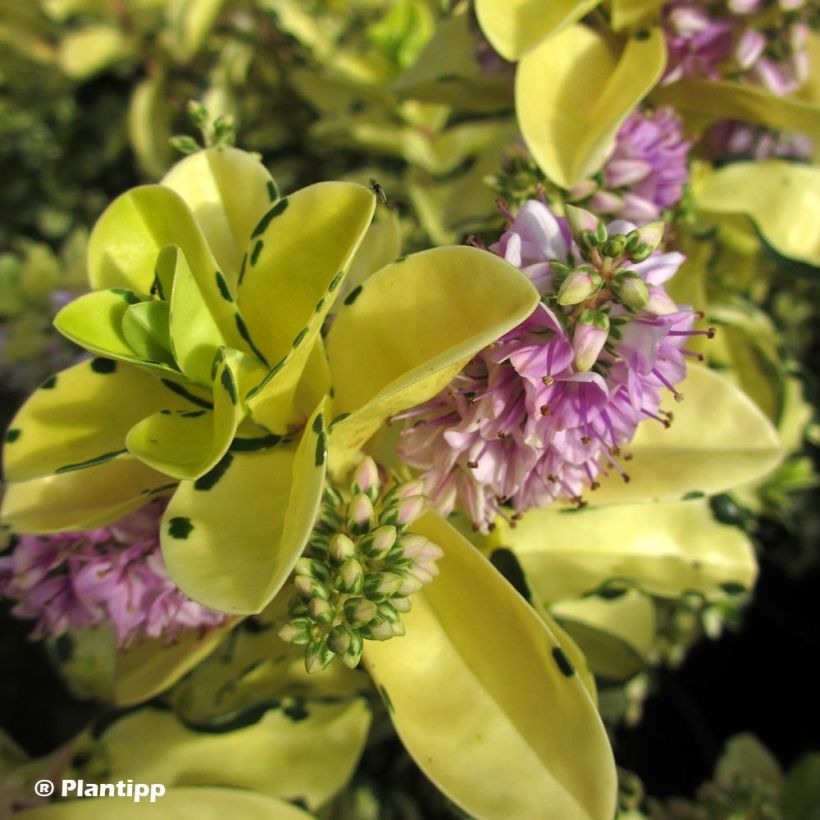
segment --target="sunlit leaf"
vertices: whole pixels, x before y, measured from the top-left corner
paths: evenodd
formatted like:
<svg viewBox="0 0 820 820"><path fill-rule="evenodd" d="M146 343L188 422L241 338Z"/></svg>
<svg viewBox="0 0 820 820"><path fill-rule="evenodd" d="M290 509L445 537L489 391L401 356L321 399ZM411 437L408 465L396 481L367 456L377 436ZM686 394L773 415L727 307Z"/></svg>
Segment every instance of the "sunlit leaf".
<svg viewBox="0 0 820 820"><path fill-rule="evenodd" d="M584 25L574 25L539 45L520 62L516 77L516 109L520 128L529 149L548 177L563 188L571 188L600 169L622 123L659 80L665 66L666 54L664 36L658 28L630 37L620 53L601 35Z"/></svg>
<svg viewBox="0 0 820 820"><path fill-rule="evenodd" d="M326 454L325 403L317 408L299 442L255 451L229 451L213 470L195 481L183 481L170 502L163 519L161 535L163 554L168 571L175 583L193 599L215 609L236 614L260 612L281 587L301 553L314 524L324 484Z"/></svg>
<svg viewBox="0 0 820 820"><path fill-rule="evenodd" d="M353 414L335 424L331 431L331 453L334 469L341 469L350 452L358 449L391 414L426 400L443 388L476 352L527 317L537 301L537 292L524 276L496 256L468 247L449 247L417 253L386 267L369 278L358 294L341 309L327 339L328 358L335 390L336 412Z"/></svg>
<svg viewBox="0 0 820 820"><path fill-rule="evenodd" d="M602 481L600 488L587 494L590 504L630 503L679 499L690 493L714 494L756 480L775 468L782 458L782 451L777 432L760 409L742 391L716 372L700 366L690 366L686 379L678 386L685 399L678 403L668 398L662 404L675 415L669 430L653 420L642 422L631 444L624 448L634 457L624 465L631 480L624 482L616 471Z"/></svg>
<svg viewBox="0 0 820 820"><path fill-rule="evenodd" d="M610 820L615 809L616 776L608 739L589 695L562 648L537 615L477 550L439 517L429 512L413 527L446 550L439 563L441 574L413 598L413 610L404 617L407 635L380 643L367 643L364 660L381 693L403 743L433 782L468 813L482 818L539 817L547 805L552 816L576 820Z"/></svg>
<svg viewBox="0 0 820 820"><path fill-rule="evenodd" d="M598 4L599 0L556 0L546 3L541 0L476 0L476 13L482 30L496 51L508 60L517 60L551 35L556 34L568 25L577 21Z"/></svg>
<svg viewBox="0 0 820 820"><path fill-rule="evenodd" d="M612 581L636 585L655 595L677 597L690 590L709 596L719 594L724 586L751 588L758 572L753 547L741 529L716 522L706 499L679 502L586 509L576 512L552 508L529 510L512 529L501 519L492 536L493 542L512 548L521 563L533 593L546 602L560 601L593 592Z"/></svg>
<svg viewBox="0 0 820 820"><path fill-rule="evenodd" d="M701 176L695 194L698 206L703 210L718 213L743 213L751 217L769 244L784 256L820 267L820 167L781 160L732 163L708 175Z"/></svg>

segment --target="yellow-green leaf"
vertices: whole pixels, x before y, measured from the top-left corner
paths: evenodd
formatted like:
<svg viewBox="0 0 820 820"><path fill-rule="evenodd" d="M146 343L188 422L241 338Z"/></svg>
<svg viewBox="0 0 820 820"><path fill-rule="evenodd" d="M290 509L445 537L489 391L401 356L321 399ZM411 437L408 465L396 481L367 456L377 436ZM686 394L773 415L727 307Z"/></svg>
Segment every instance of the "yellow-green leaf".
<svg viewBox="0 0 820 820"><path fill-rule="evenodd" d="M133 46L122 29L118 26L100 23L66 33L60 43L58 57L60 68L66 75L76 80L85 80L114 64L130 57L133 52Z"/></svg>
<svg viewBox="0 0 820 820"><path fill-rule="evenodd" d="M690 493L714 494L757 479L774 469L782 459L782 449L777 432L761 410L742 391L716 372L700 366L690 366L687 377L678 387L685 398L679 404L667 397L663 404L675 415L669 430L651 420L642 422L632 443L625 448L634 458L625 464L630 480L625 483L614 470L610 476L602 481L599 489L587 494L591 504L630 503L679 499Z"/></svg>
<svg viewBox="0 0 820 820"><path fill-rule="evenodd" d="M307 702L304 716L297 721L280 708L267 710L254 722L229 731L215 733L188 728L173 712L148 708L126 714L99 737L109 767L108 782L130 779L144 783L163 783L168 787L218 784L286 799L299 796L312 811L326 802L348 782L363 750L370 721L370 711L363 698L340 703Z"/></svg>
<svg viewBox="0 0 820 820"><path fill-rule="evenodd" d="M332 469L343 469L349 455L359 449L388 416L435 396L476 352L529 316L538 300L537 291L520 272L490 253L467 247L448 247L421 252L386 267L369 278L356 297L341 309L327 339L328 358L334 387L337 412L353 414L334 425L331 434Z"/></svg>
<svg viewBox="0 0 820 820"><path fill-rule="evenodd" d="M26 820L110 820L115 817L119 820L144 820L158 817L158 808L165 820L222 820L226 817L240 818L244 820L310 820L311 816L287 801L235 788L203 787L177 787L170 789L155 803L149 803L146 798L138 803L124 797L111 797L77 800L64 800L21 812L20 817Z"/></svg>
<svg viewBox="0 0 820 820"><path fill-rule="evenodd" d="M551 0L547 2L540 0L476 0L476 12L481 29L496 51L508 60L516 61L552 34L556 34L568 25L577 21L598 4L599 0Z"/></svg>
<svg viewBox="0 0 820 820"><path fill-rule="evenodd" d="M16 532L44 533L68 530L87 530L110 523L137 509L158 492L168 489L169 478L148 467L129 455L121 455L97 465L23 482L8 483L2 502L2 520Z"/></svg>
<svg viewBox="0 0 820 820"><path fill-rule="evenodd" d="M202 150L189 156L176 164L162 180L162 185L178 193L189 207L202 232L205 236L231 293L235 294L243 255L252 232L264 214L279 198L279 192L272 178L260 161L247 152L232 148Z"/></svg>
<svg viewBox="0 0 820 820"><path fill-rule="evenodd" d="M699 209L716 213L742 213L750 216L769 244L784 256L820 266L820 167L781 160L732 163L708 175L701 175L695 194Z"/></svg>
<svg viewBox="0 0 820 820"><path fill-rule="evenodd" d="M95 225L89 238L88 255L89 280L94 289L123 288L132 290L144 297L149 297L154 280L156 263L161 249L170 244L180 246L198 281L212 279L218 267L200 230L185 202L173 191L161 185L149 185L135 188L117 198L104 212Z"/></svg>
<svg viewBox="0 0 820 820"><path fill-rule="evenodd" d="M137 303L129 306L121 318L121 326L122 337L140 360L158 361L171 367L176 367L171 350L171 341L169 331L169 304L161 300L152 300Z"/></svg>
<svg viewBox="0 0 820 820"><path fill-rule="evenodd" d="M199 408L170 412L162 410L144 418L132 427L126 436L125 443L130 453L148 465L174 478L193 480L214 469L225 455L243 416L243 410L240 401L237 376L238 364L236 359L242 355L235 351L228 352L223 350L223 354L216 364L213 392L213 409Z"/></svg>
<svg viewBox="0 0 820 820"><path fill-rule="evenodd" d="M95 359L77 364L47 379L18 412L7 431L3 456L6 481L20 482L54 473L66 473L104 462L125 451L125 436L129 428L143 417L162 408L180 409L186 407L185 401L160 385L148 373L105 359Z"/></svg>
<svg viewBox="0 0 820 820"><path fill-rule="evenodd" d="M170 502L163 519L161 535L163 554L168 571L175 583L193 599L210 607L235 614L260 612L280 589L301 553L314 524L324 486L326 459L325 403L322 402L308 423L298 444L279 445L266 450L229 452L212 471L194 482L183 481Z"/></svg>
<svg viewBox="0 0 820 820"><path fill-rule="evenodd" d="M716 82L707 80L688 78L669 85L659 87L652 93L652 102L658 105L670 105L703 128L716 119L729 118L766 125L779 130L800 132L816 138L820 136L820 106L793 98L774 95L762 88L747 84L725 81Z"/></svg>
<svg viewBox="0 0 820 820"><path fill-rule="evenodd" d="M612 0L612 26L615 31L622 31L646 23L651 19L658 16L663 0Z"/></svg>
<svg viewBox="0 0 820 820"><path fill-rule="evenodd" d="M128 706L145 701L169 688L211 654L235 624L236 620L229 620L225 625L207 631L203 634L190 630L186 632L169 645L165 639L147 639L126 649L115 651L112 699L118 706Z"/></svg>
<svg viewBox="0 0 820 820"><path fill-rule="evenodd" d="M413 526L444 549L439 576L413 599L413 609L404 617L407 635L381 643L369 642L365 649L365 662L381 693L404 745L432 781L467 812L487 820L542 817L548 808L549 815L564 820L610 820L615 810L616 775L607 737L588 692L562 648L538 616L478 551L437 515L429 512Z"/></svg>
<svg viewBox="0 0 820 820"><path fill-rule="evenodd" d="M565 629L577 642L586 657L593 672L604 679L618 681L631 677L646 666L655 635L655 609L651 599L637 590L627 590L617 597L592 596L558 602L551 607L551 611Z"/></svg>
<svg viewBox="0 0 820 820"><path fill-rule="evenodd" d="M529 510L512 529L501 519L491 537L495 543L513 548L522 565L532 592L545 602L553 602L590 593L611 581L634 584L655 595L677 597L690 590L709 596L719 594L723 584L751 588L757 573L754 551L747 536L738 528L716 522L706 499L647 505L634 505L566 511L553 508Z"/></svg>
<svg viewBox="0 0 820 820"><path fill-rule="evenodd" d="M214 24L222 8L225 4L225 0L170 0L166 9L167 27L163 32L167 44L175 59L184 64L190 61L197 53Z"/></svg>
<svg viewBox="0 0 820 820"><path fill-rule="evenodd" d="M157 72L135 85L130 101L127 120L129 141L140 167L150 179L159 179L171 164L173 155L170 139L172 135L171 122L174 111L171 104L167 81L163 73Z"/></svg>
<svg viewBox="0 0 820 820"><path fill-rule="evenodd" d="M239 286L239 304L249 332L271 366L290 353L298 334L310 323L314 315L324 316L330 308L326 296L340 285L353 256L371 221L375 207L375 195L364 186L342 182L323 182L303 189L273 205L261 219L250 238L246 262Z"/></svg>
<svg viewBox="0 0 820 820"><path fill-rule="evenodd" d="M664 36L657 27L629 38L620 53L602 35L583 25L574 25L544 42L526 56L519 65L516 78L516 110L521 131L531 152L549 178L563 188L571 188L599 170L622 123L659 80L665 66L666 54Z"/></svg>

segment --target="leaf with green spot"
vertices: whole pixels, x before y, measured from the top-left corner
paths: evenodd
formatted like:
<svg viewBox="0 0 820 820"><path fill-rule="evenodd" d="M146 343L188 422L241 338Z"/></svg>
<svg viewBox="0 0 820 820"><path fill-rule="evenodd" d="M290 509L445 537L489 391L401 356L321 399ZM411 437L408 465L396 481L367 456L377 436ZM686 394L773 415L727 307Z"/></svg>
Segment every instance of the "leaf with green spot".
<svg viewBox="0 0 820 820"><path fill-rule="evenodd" d="M236 293L242 257L252 232L262 216L270 207L268 187L272 180L262 163L249 153L233 148L205 149L183 159L163 179L162 184L175 191L184 199L208 242L218 263L212 270L220 269L232 293Z"/></svg>
<svg viewBox="0 0 820 820"><path fill-rule="evenodd" d="M228 732L200 731L185 725L174 712L148 707L124 715L103 732L98 742L107 762L110 782L131 778L137 782L165 784L169 789L192 782L213 783L285 799L299 794L313 811L326 802L348 782L362 753L370 723L370 710L362 697L340 703L310 703L308 715L296 724L280 709L267 709L251 724Z"/></svg>
<svg viewBox="0 0 820 820"><path fill-rule="evenodd" d="M288 198L288 207L266 225L262 233L250 245L263 241L264 249L254 267L246 272L238 292L238 302L249 331L269 362L276 362L288 353L295 337L305 327L311 327L311 335L317 332L329 305L317 314L315 310L318 300L325 296L338 272L346 270L369 225L375 209L375 197L370 190L362 186L344 182L325 182L300 190Z"/></svg>
<svg viewBox="0 0 820 820"><path fill-rule="evenodd" d="M561 601L594 592L613 579L636 585L654 595L675 598L690 590L709 596L723 595L722 585L730 581L750 589L758 572L754 551L747 535L738 528L718 523L712 515L707 499L693 501L589 508L568 516L553 508L529 510L512 528L501 519L489 540L512 548L523 566L529 586L539 599L548 602Z"/></svg>
<svg viewBox="0 0 820 820"><path fill-rule="evenodd" d="M529 149L542 169L552 181L565 188L571 188L599 170L612 146L618 130L626 118L657 83L665 67L666 53L664 35L655 27L645 39L630 37L620 53L601 35L584 25L574 25L545 41L521 60L516 75L516 107L520 129Z"/></svg>
<svg viewBox="0 0 820 820"><path fill-rule="evenodd" d="M2 520L18 532L44 533L71 530L88 530L111 523L144 505L150 490L167 482L167 477L126 454L89 468L7 484L2 503Z"/></svg>
<svg viewBox="0 0 820 820"><path fill-rule="evenodd" d="M440 391L476 352L528 317L538 300L537 291L521 273L495 255L469 247L449 247L414 254L373 274L355 302L339 311L326 341L332 383L336 391L336 412L351 414L334 425L329 442L334 470L342 469L388 416L427 400Z"/></svg>
<svg viewBox="0 0 820 820"><path fill-rule="evenodd" d="M614 815L617 784L614 762L605 731L580 675L565 676L552 654L562 647L544 623L480 553L441 517L427 512L412 528L443 548L439 577L414 596L412 611L402 616L407 632L402 638L366 643L364 660L377 686L386 688L394 708L391 718L403 743L430 779L450 798L470 814L479 817L540 817L548 805L552 816L577 820L608 820Z"/></svg>
<svg viewBox="0 0 820 820"><path fill-rule="evenodd" d="M295 562L301 554L313 526L324 486L325 468L315 466L316 444L325 431L314 432L311 418L299 442L257 452L234 452L234 458L217 483L207 492L198 491L193 482L183 481L167 507L165 522L177 517L189 518L194 527L186 540L168 538L166 526L162 530L162 549L168 572L177 585L192 598L215 609L238 614L260 612L284 584ZM327 415L323 402L314 415Z"/></svg>
<svg viewBox="0 0 820 820"><path fill-rule="evenodd" d="M654 606L650 598L637 590L628 590L624 595L611 599L593 596L557 602L550 609L552 614L577 643L583 652L593 672L606 680L619 681L626 680L645 668L654 643L656 622Z"/></svg>
<svg viewBox="0 0 820 820"><path fill-rule="evenodd" d="M179 479L195 479L213 469L229 448L244 412L237 400L237 372L242 354L228 350L221 358L214 382L213 411L206 411L201 415L179 413L170 415L158 412L141 420L130 429L126 438L126 445L131 453L145 463L166 474Z"/></svg>
<svg viewBox="0 0 820 820"><path fill-rule="evenodd" d="M141 419L164 408L182 409L188 406L183 400L167 392L152 376L136 368L123 366L110 373L98 373L91 362L84 361L61 372L52 389L36 391L24 404L13 420L12 427L24 433L14 445L4 451L5 478L13 483L52 474L65 465L77 464L123 448L127 431Z"/></svg>

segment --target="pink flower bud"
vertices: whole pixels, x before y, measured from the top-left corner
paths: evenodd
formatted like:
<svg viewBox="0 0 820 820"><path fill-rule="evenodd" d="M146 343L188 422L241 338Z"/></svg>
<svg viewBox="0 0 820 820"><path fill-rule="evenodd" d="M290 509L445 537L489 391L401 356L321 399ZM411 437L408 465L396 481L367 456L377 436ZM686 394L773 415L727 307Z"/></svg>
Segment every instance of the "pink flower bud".
<svg viewBox="0 0 820 820"><path fill-rule="evenodd" d="M590 318L585 321L583 316L576 325L573 337L574 361L575 369L579 372L586 372L594 365L607 340L609 333L609 321L605 314L597 314L594 318Z"/></svg>

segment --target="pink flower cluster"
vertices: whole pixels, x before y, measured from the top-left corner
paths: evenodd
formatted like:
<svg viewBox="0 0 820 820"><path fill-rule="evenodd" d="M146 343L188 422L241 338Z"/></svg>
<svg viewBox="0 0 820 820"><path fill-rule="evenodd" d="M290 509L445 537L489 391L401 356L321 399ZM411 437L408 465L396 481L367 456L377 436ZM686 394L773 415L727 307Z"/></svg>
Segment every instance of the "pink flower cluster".
<svg viewBox="0 0 820 820"><path fill-rule="evenodd" d="M124 648L144 638L164 638L171 643L187 630L212 628L223 624L227 617L190 600L173 584L166 571L159 546L159 523L165 505L164 501L155 501L113 525L85 532L71 532L40 536L25 535L20 538L11 554L0 558L0 596L17 601L11 613L18 617L37 619L32 638L54 637L70 630L111 623L119 647Z"/></svg>
<svg viewBox="0 0 820 820"><path fill-rule="evenodd" d="M778 24L772 25L772 10L768 4L765 10L763 0L729 0L725 2L699 2L695 0L673 0L664 6L663 19L668 51L668 66L663 82L668 84L685 77L700 77L714 80L739 77L766 88L775 95L789 94L804 82L808 74L808 58L805 47L809 29L807 23L799 19L804 0L781 0L774 8L781 14ZM764 10L767 14L759 19L755 16Z"/></svg>
<svg viewBox="0 0 820 820"><path fill-rule="evenodd" d="M621 448L631 440L640 421L652 418L668 426L670 417L659 409L662 389L674 390L686 373L685 356L698 357L683 346L690 335L711 332L691 330L696 314L688 307L677 307L663 287L684 259L680 253L646 253L644 261L629 264L629 272L610 278L586 304L592 303L608 317L601 327L578 319L579 304L566 305L559 297L568 290L557 286L559 272L582 261L582 255L565 219L555 217L543 203L533 200L524 204L493 250L523 271L535 284L545 298L527 320L478 354L439 396L397 417L407 420L399 450L404 461L422 471L427 494L444 514L461 507L477 527L486 531L506 505L516 514L563 497L580 503L583 492L596 488L600 474L619 473L627 480ZM635 226L620 219L607 225L607 236L622 244ZM618 268L611 257L600 268ZM623 301L643 304L639 309L627 307Z"/></svg>
<svg viewBox="0 0 820 820"><path fill-rule="evenodd" d="M589 208L596 213L620 218L641 224L659 219L662 210L675 206L682 198L684 186L688 179L687 158L690 142L684 140L682 120L671 108L663 108L653 111L635 110L619 129L612 151L602 170L603 184L588 201ZM584 194L585 182L571 194Z"/></svg>

